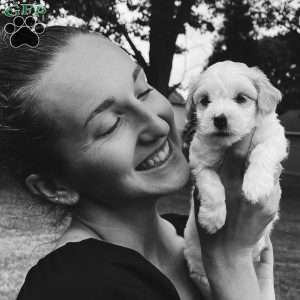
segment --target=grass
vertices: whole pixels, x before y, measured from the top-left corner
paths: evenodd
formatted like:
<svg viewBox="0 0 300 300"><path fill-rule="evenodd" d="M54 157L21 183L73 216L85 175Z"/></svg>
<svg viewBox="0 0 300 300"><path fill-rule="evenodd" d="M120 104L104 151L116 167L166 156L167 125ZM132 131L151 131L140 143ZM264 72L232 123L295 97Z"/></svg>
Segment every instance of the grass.
<svg viewBox="0 0 300 300"><path fill-rule="evenodd" d="M15 299L18 291L24 280L27 271L43 256L53 249L53 242L66 227L62 226L59 227L55 226L56 215L56 211L49 211L49 208L30 204L28 195L17 188L13 190L4 189L0 190L0 300L11 300ZM285 177L282 182L283 192L283 197L281 203L281 218L274 231L272 237L275 253L275 281L277 300L295 300L300 299L300 205L299 199L300 191L300 186L296 179ZM159 206L162 213L171 212L182 214L188 214L188 189L183 189L178 193L162 199Z"/></svg>

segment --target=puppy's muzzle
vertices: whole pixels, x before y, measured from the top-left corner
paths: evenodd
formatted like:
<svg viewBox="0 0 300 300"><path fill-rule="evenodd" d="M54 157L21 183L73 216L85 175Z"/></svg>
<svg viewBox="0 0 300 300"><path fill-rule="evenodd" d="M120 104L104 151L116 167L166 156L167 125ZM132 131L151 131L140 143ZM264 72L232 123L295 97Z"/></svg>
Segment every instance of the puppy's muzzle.
<svg viewBox="0 0 300 300"><path fill-rule="evenodd" d="M225 115L223 114L220 115L215 117L214 116L213 123L214 121L214 125L218 130L222 130L226 129L228 124L227 123L227 119Z"/></svg>

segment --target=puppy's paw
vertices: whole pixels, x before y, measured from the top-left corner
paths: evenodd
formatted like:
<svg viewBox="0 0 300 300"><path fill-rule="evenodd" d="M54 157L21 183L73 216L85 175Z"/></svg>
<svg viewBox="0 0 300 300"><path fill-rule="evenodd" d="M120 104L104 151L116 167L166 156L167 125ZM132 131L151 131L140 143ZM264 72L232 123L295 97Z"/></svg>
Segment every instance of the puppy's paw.
<svg viewBox="0 0 300 300"><path fill-rule="evenodd" d="M225 202L223 206L223 204L213 208L213 209L204 206L200 206L198 214L198 221L201 227L205 229L209 234L213 234L218 230L224 226L226 218L226 207Z"/></svg>
<svg viewBox="0 0 300 300"><path fill-rule="evenodd" d="M270 173L260 170L254 170L253 168L249 168L245 174L242 187L242 190L246 199L252 203L256 203L263 200L272 193L272 192L274 188L274 177Z"/></svg>

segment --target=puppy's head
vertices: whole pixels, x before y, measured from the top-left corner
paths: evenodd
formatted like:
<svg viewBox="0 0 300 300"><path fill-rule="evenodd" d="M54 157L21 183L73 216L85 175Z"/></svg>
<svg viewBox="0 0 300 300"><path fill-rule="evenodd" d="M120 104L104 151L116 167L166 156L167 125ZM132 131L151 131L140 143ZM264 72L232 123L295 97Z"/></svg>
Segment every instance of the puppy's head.
<svg viewBox="0 0 300 300"><path fill-rule="evenodd" d="M263 72L256 68L249 68L245 64L228 61L224 61L213 65L200 75L193 83L191 87L187 103L188 117L192 106L194 106L196 111L198 125L197 130L201 135L205 135L217 139L220 143L231 144L239 140L250 132L256 125L258 115L262 116L274 112L277 104L281 98L280 92L274 87L271 84Z"/></svg>

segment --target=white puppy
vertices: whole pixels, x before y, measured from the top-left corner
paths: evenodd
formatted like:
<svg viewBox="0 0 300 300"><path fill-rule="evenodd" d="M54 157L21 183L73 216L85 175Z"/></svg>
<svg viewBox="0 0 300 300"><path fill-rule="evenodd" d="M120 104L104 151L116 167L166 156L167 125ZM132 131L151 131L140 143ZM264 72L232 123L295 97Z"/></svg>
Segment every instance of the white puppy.
<svg viewBox="0 0 300 300"><path fill-rule="evenodd" d="M201 204L198 215L198 222L209 233L214 233L224 225L226 217L225 190L217 171L222 163L226 149L232 145L237 154L247 157L248 165L244 175L242 190L246 199L252 203L265 200L274 188L274 177L282 160L287 156L287 149L288 145L283 128L280 124L275 111L277 105L281 98L281 94L269 81L262 71L257 68L249 68L245 64L225 61L213 65L200 75L193 84L188 99L188 110L191 105L195 105L197 122L195 133L191 142L189 159L196 186L198 187ZM190 268L191 276L197 281L200 286L207 285L207 281L201 261L201 251L196 228L193 201L188 222L185 232L186 246L185 254ZM258 246L257 255L264 246L264 238ZM269 234L270 228L265 233Z"/></svg>

